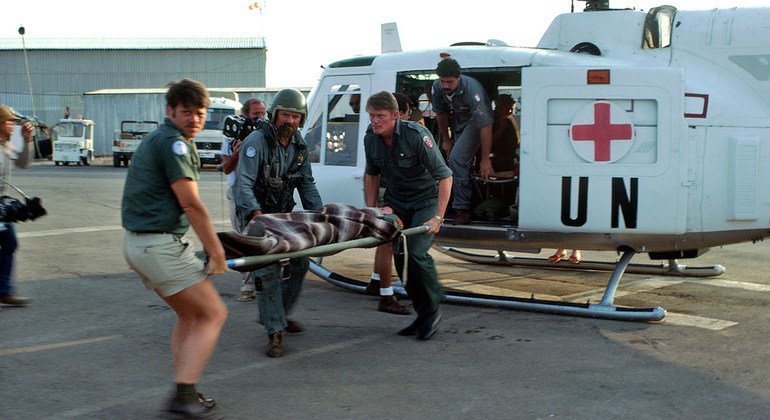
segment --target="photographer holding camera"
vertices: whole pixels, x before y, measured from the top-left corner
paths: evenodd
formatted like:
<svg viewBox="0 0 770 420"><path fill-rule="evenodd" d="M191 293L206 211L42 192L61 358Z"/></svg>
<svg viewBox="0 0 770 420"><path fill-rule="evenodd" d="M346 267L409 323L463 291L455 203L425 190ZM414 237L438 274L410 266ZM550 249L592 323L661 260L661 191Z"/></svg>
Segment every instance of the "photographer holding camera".
<svg viewBox="0 0 770 420"><path fill-rule="evenodd" d="M24 141L23 150L15 151L11 141L14 126L21 119L5 106L0 106L0 180L5 181L0 183L0 196L4 196L6 192L6 183L10 182L12 165L22 168L29 167L35 148L30 146L33 139L33 126L28 122L22 123L21 132ZM11 279L14 255L18 242L12 218L7 219L3 218L0 221L0 303L15 306L27 306L32 300L16 295Z"/></svg>
<svg viewBox="0 0 770 420"><path fill-rule="evenodd" d="M227 196L229 203L229 214L233 230L238 231L239 224L235 214L235 204L233 199L232 188L235 181L235 170L238 164L240 147L242 142L256 127L260 120L266 120L266 103L259 98L250 98L244 103L239 116L229 116L225 119L223 131L224 139L221 150L222 164L222 170L227 176L228 191ZM241 291L237 301L248 302L255 299L255 286L249 275L245 275L242 281Z"/></svg>

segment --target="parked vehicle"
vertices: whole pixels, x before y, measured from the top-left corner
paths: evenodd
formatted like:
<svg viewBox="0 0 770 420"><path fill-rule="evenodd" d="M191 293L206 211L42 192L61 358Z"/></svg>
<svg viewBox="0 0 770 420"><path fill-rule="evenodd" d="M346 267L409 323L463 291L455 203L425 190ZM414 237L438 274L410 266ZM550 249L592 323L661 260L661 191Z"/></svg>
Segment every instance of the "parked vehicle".
<svg viewBox="0 0 770 420"><path fill-rule="evenodd" d="M90 165L93 158L93 144L94 122L90 120L80 119L61 119L54 128L53 157L55 165L64 164L65 166L72 162L78 165Z"/></svg>
<svg viewBox="0 0 770 420"><path fill-rule="evenodd" d="M120 167L122 162L126 166L128 166L133 154L145 136L159 126L158 122L149 120L145 121L126 120L122 121L120 130L115 130L112 149L113 155L113 167Z"/></svg>

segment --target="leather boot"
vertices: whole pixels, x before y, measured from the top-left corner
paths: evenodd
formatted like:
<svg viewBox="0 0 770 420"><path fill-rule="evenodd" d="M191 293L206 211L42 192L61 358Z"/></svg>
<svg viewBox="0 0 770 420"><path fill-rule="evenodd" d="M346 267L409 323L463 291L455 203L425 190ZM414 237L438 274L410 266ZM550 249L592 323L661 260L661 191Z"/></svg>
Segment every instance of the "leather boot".
<svg viewBox="0 0 770 420"><path fill-rule="evenodd" d="M391 295L389 296L381 296L380 301L378 305L378 310L383 312L400 315L408 315L411 313L407 306L401 303L397 300L395 296Z"/></svg>
<svg viewBox="0 0 770 420"><path fill-rule="evenodd" d="M266 354L268 357L275 358L283 356L284 351L282 343L283 331L279 331L269 335L269 339L266 348Z"/></svg>

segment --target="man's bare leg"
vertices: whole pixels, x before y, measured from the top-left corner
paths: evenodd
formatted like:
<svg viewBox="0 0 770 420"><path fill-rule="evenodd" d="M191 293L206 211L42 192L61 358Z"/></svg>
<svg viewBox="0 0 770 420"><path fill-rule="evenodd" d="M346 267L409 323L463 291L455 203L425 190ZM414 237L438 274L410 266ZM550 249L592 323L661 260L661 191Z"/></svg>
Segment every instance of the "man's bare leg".
<svg viewBox="0 0 770 420"><path fill-rule="evenodd" d="M380 290L379 288L380 301L378 306L378 310L384 312L403 315L411 314L408 307L397 300L392 289L392 270L393 252L391 243L387 243L377 247L375 251L374 267L374 271L379 277Z"/></svg>
<svg viewBox="0 0 770 420"><path fill-rule="evenodd" d="M171 296L161 296L174 310L177 315L177 321L172 334L171 344L175 383L197 384L204 368L214 351L222 328L227 316L227 310L211 280L207 279Z"/></svg>

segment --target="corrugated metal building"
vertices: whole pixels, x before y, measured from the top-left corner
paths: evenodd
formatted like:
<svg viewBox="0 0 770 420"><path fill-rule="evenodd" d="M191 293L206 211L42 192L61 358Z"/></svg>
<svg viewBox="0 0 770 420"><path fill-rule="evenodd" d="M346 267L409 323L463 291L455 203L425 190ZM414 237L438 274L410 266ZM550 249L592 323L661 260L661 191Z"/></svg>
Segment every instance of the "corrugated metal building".
<svg viewBox="0 0 770 420"><path fill-rule="evenodd" d="M163 88L168 82L186 77L201 81L209 87L236 86L265 87L266 44L263 37L241 38L148 38L142 39L94 38L25 39L27 59L34 98L34 114L51 125L64 115L65 107L69 106L72 118L84 112L82 94L100 89L117 88ZM0 102L12 106L25 115L33 115L33 104L30 99L22 38L0 39Z"/></svg>
<svg viewBox="0 0 770 420"><path fill-rule="evenodd" d="M120 123L125 120L136 120L140 121L149 120L162 122L165 116L165 89L158 88L154 89L104 89L88 92L83 95L86 115L95 122L94 133L94 155L110 155L112 151L112 142L115 130L120 128ZM237 100L243 103L248 99L254 97L261 99L269 106L274 96L281 88L243 87L239 88L209 88L210 97L224 97ZM310 87L298 88L307 98Z"/></svg>

